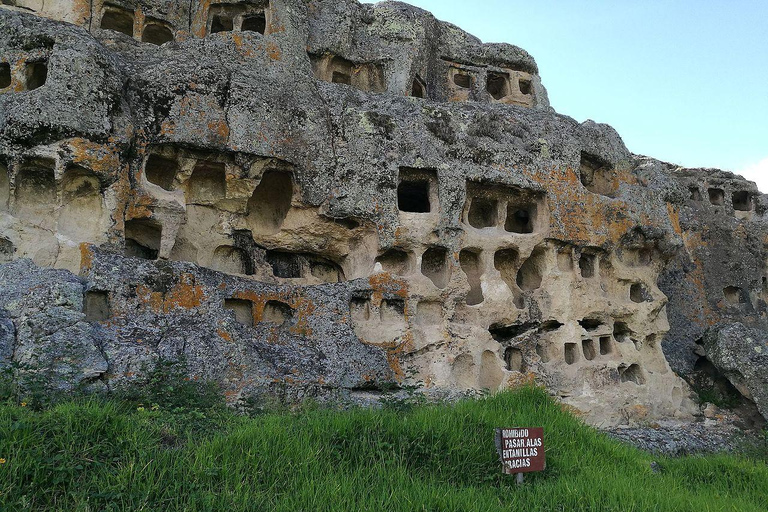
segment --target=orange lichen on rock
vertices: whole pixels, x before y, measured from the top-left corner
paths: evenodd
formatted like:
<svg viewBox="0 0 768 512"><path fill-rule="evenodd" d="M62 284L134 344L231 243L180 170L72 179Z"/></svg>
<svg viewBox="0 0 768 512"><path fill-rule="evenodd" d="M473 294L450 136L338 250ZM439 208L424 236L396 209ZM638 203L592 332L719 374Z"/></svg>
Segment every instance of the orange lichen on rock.
<svg viewBox="0 0 768 512"><path fill-rule="evenodd" d="M190 309L199 307L205 298L205 294L202 287L196 284L194 275L190 274L181 274L179 283L175 286L166 294L163 308L165 312L175 309Z"/></svg>

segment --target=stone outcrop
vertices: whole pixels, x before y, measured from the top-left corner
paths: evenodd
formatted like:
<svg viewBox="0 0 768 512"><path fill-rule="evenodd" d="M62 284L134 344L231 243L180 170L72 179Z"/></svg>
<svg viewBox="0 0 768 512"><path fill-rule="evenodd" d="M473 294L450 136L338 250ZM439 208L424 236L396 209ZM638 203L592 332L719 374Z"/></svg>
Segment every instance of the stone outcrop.
<svg viewBox="0 0 768 512"><path fill-rule="evenodd" d="M712 329L705 335L703 344L706 354L709 359L737 389L743 396L753 401L762 415L768 418L768 339L764 334L737 323L718 328Z"/></svg>
<svg viewBox="0 0 768 512"><path fill-rule="evenodd" d="M766 329L766 199L750 182L721 171L683 169L631 153L611 127L561 116L551 109L533 57L508 44L487 44L424 11L396 1L363 6L352 0L190 1L11 0L0 9L0 264L0 366L11 368L16 381L44 374L56 389L111 389L141 381L158 361L184 361L191 378L217 382L231 402L278 389L292 396L339 394L366 399L378 390L415 385L427 391L501 389L537 380L595 423L614 424L697 414L686 379L696 371L698 341L710 326L740 322L754 329Z"/></svg>

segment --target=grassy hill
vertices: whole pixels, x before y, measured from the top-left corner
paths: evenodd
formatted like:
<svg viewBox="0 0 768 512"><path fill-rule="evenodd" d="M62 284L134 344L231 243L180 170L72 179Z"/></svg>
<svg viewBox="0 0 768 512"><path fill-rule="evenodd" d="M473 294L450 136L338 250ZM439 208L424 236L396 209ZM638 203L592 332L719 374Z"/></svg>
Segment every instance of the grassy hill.
<svg viewBox="0 0 768 512"><path fill-rule="evenodd" d="M129 401L75 401L37 410L11 401L0 408L0 511L37 510L86 511L439 511L581 510L760 511L768 511L768 467L764 460L722 456L669 459L644 453L607 438L568 414L539 389L524 389L476 401L464 401L454 405L392 405L379 410L336 411L311 407L298 412L267 413L249 417L235 415L215 403L187 406L163 400L143 405ZM512 477L501 474L492 438L495 426L544 426L548 466L545 473L529 475L521 488L515 485Z"/></svg>

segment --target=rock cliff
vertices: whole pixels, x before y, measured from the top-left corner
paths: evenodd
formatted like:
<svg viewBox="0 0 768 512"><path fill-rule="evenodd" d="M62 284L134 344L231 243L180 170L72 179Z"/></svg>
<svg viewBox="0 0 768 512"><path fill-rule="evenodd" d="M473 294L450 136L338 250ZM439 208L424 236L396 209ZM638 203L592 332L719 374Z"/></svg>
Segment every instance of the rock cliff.
<svg viewBox="0 0 768 512"><path fill-rule="evenodd" d="M535 60L520 47L487 43L400 1L363 5L351 0L170 1L166 0L3 0L0 10L0 264L0 364L21 387L34 380L57 390L107 391L139 382L161 361L182 361L190 378L216 382L232 404L268 392L294 398L331 395L366 400L388 389L414 385L429 392L502 389L537 380L594 423L618 424L699 414L689 384L735 375L731 353L726 368L704 339L735 323L750 331L749 344L766 337L768 198L741 177L712 169L685 169L631 153L611 126L578 122L551 110ZM766 369L756 366L734 386L748 390L743 378L764 382Z"/></svg>

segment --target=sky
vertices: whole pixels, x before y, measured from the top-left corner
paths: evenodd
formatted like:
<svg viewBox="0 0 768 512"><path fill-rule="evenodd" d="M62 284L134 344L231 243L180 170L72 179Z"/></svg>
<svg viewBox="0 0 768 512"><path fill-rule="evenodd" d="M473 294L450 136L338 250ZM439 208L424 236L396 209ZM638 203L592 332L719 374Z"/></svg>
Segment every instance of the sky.
<svg viewBox="0 0 768 512"><path fill-rule="evenodd" d="M630 151L688 167L714 167L735 172L757 182L762 192L768 192L768 0L408 0L412 4L432 12L439 19L451 22L487 42L506 42L525 48L536 60L551 103L558 112L582 121L590 119L616 127Z"/></svg>

